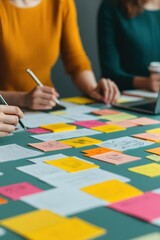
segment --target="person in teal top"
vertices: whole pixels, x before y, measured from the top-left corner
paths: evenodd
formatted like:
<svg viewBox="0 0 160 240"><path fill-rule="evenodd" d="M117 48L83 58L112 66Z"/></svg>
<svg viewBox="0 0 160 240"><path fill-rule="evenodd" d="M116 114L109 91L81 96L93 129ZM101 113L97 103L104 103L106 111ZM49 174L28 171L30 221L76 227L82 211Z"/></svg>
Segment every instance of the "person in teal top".
<svg viewBox="0 0 160 240"><path fill-rule="evenodd" d="M154 61L160 61L160 0L148 0L150 1L142 0L103 0L98 13L98 37L100 61L102 73L102 77L108 77L116 82L120 90L133 89L144 89L156 92L159 90L160 78L160 74L154 73L150 73L148 69L149 64Z"/></svg>

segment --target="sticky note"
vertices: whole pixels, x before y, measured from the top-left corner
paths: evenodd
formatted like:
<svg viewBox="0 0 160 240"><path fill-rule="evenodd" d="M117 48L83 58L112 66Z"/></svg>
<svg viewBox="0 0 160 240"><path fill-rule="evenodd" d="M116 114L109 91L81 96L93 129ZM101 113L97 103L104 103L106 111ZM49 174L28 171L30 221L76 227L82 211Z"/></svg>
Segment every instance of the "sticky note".
<svg viewBox="0 0 160 240"><path fill-rule="evenodd" d="M94 168L98 168L100 166L84 161L83 161L74 157L65 157L67 158L63 158L56 160L49 160L43 161L54 166L62 169L68 172L76 172L80 171Z"/></svg>
<svg viewBox="0 0 160 240"><path fill-rule="evenodd" d="M60 141L60 142L71 146L76 148L83 147L87 146L94 145L101 143L102 141L92 138L86 137L81 137L79 138L73 138L68 140L64 140Z"/></svg>
<svg viewBox="0 0 160 240"><path fill-rule="evenodd" d="M127 129L116 125L111 124L107 124L109 125L105 125L91 128L94 130L103 132L108 133L120 131L126 130Z"/></svg>
<svg viewBox="0 0 160 240"><path fill-rule="evenodd" d="M100 236L105 234L106 232L106 230L102 228L96 226L78 218L71 218L64 222L60 222L60 223L46 228L30 234L28 237L33 240L45 240L43 239L51 240L55 239L60 240L65 240L63 239L70 240L79 240L92 239Z"/></svg>
<svg viewBox="0 0 160 240"><path fill-rule="evenodd" d="M121 121L117 121L115 122L116 121L108 122L108 124L112 124L126 128L134 127L137 126L137 125L131 122L129 121L131 120L125 120Z"/></svg>
<svg viewBox="0 0 160 240"><path fill-rule="evenodd" d="M148 130L145 132L151 133L155 133L160 134L160 128L155 128L153 129Z"/></svg>
<svg viewBox="0 0 160 240"><path fill-rule="evenodd" d="M100 117L101 119L105 119L111 121L122 121L123 120L136 118L137 116L131 114L125 113L121 112L123 113L116 114L106 115Z"/></svg>
<svg viewBox="0 0 160 240"><path fill-rule="evenodd" d="M133 135L131 135L137 138L149 140L149 141L160 142L160 134L150 133L142 133Z"/></svg>
<svg viewBox="0 0 160 240"><path fill-rule="evenodd" d="M140 160L141 158L128 155L120 153L114 151L110 151L108 152L96 155L93 155L92 158L106 162L111 163L115 165L123 164L128 162L137 161L135 160Z"/></svg>
<svg viewBox="0 0 160 240"><path fill-rule="evenodd" d="M160 121L145 117L141 117L139 118L134 119L129 121L138 125L141 125L144 126L142 125L146 126L144 125L156 124L160 123Z"/></svg>
<svg viewBox="0 0 160 240"><path fill-rule="evenodd" d="M160 147L156 147L158 148L154 148L146 150L146 152L149 152L155 154L160 155Z"/></svg>
<svg viewBox="0 0 160 240"><path fill-rule="evenodd" d="M160 194L158 194L150 192L147 192L143 194L143 195L117 203L111 204L109 207L117 211L123 212L125 214L133 216L139 218L148 222L152 221L153 219L158 218L160 217Z"/></svg>
<svg viewBox="0 0 160 240"><path fill-rule="evenodd" d="M151 160L156 162L160 162L160 156L158 155L153 154L151 155L146 156L146 158L150 159Z"/></svg>
<svg viewBox="0 0 160 240"><path fill-rule="evenodd" d="M87 120L85 121L79 121L73 122L73 124L84 127L89 128L96 127L97 126L106 125L106 123L104 122L99 121L95 120Z"/></svg>
<svg viewBox="0 0 160 240"><path fill-rule="evenodd" d="M85 153L85 155L90 156L91 156L104 153L107 152L114 151L112 150L107 148L100 147L91 149L83 150L81 151Z"/></svg>
<svg viewBox="0 0 160 240"><path fill-rule="evenodd" d="M27 129L27 132L31 132L37 134L49 133L50 131L39 127L37 128Z"/></svg>
<svg viewBox="0 0 160 240"><path fill-rule="evenodd" d="M160 165L156 163L149 163L151 164L147 164L136 167L130 168L127 170L134 172L150 177L153 177L160 176Z"/></svg>
<svg viewBox="0 0 160 240"><path fill-rule="evenodd" d="M28 212L17 216L8 218L0 221L0 224L5 227L19 234L25 236L29 234L27 233L31 233L31 234L35 231L39 231L44 228L55 225L56 224L62 221L67 221L67 219L61 216L47 210L36 210L34 211Z"/></svg>
<svg viewBox="0 0 160 240"><path fill-rule="evenodd" d="M74 103L79 104L87 104L96 102L96 101L87 97L73 97L69 98L64 98L61 100Z"/></svg>
<svg viewBox="0 0 160 240"><path fill-rule="evenodd" d="M100 110L92 111L93 114L100 115L106 115L109 114L107 115L113 114L117 114L121 112L119 111L118 111L110 109L102 109Z"/></svg>
<svg viewBox="0 0 160 240"><path fill-rule="evenodd" d="M126 183L121 182L117 180L111 180L104 182L93 185L86 187L80 189L85 192L103 200L105 200L111 203L121 201L125 199L126 199L141 195L143 194L143 192L136 188Z"/></svg>
<svg viewBox="0 0 160 240"><path fill-rule="evenodd" d="M58 150L70 148L72 147L64 143L52 140L48 140L50 141L35 143L29 143L28 145L43 151L46 152L56 150Z"/></svg>
<svg viewBox="0 0 160 240"><path fill-rule="evenodd" d="M29 195L35 193L41 192L42 191L41 189L36 187L29 183L25 182L20 182L22 183L18 183L5 186L1 187L0 188L0 194L1 194L14 200L16 200L24 196Z"/></svg>
<svg viewBox="0 0 160 240"><path fill-rule="evenodd" d="M159 240L160 238L160 233L158 232L154 232L152 233L147 234L134 238L130 239L132 240Z"/></svg>
<svg viewBox="0 0 160 240"><path fill-rule="evenodd" d="M55 132L60 132L74 130L76 129L76 126L64 123L56 123L58 124L53 124L41 125L41 129L42 128Z"/></svg>
<svg viewBox="0 0 160 240"><path fill-rule="evenodd" d="M0 205L2 205L8 202L8 200L2 197L0 197Z"/></svg>

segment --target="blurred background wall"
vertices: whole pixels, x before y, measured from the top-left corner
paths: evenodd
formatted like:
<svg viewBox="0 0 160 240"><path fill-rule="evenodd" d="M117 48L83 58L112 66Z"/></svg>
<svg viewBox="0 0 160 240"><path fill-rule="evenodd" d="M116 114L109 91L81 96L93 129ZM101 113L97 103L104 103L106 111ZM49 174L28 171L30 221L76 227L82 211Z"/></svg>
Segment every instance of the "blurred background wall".
<svg viewBox="0 0 160 240"><path fill-rule="evenodd" d="M97 22L96 24L97 17L97 13L101 0L75 0L75 2L77 9L79 27L82 40L84 48L91 61L93 69L95 73L97 80L100 76L100 70L98 57L97 40ZM76 87L74 85L70 77L66 74L64 70L62 61L59 59L56 65L52 71L52 79L56 88L60 94L60 97L66 97L78 95L80 93Z"/></svg>

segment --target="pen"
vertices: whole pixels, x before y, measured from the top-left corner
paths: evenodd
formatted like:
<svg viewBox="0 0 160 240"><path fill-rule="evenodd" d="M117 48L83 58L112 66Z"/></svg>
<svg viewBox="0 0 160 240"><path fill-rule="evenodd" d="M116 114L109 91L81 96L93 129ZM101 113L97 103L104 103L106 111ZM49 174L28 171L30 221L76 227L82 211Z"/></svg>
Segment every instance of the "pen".
<svg viewBox="0 0 160 240"><path fill-rule="evenodd" d="M42 87L43 85L41 82L33 72L28 68L26 71L32 78L37 84L38 85ZM56 97L55 100L56 104L61 105L58 99Z"/></svg>
<svg viewBox="0 0 160 240"><path fill-rule="evenodd" d="M4 98L3 99L2 95L0 95L0 102L4 105L8 105ZM19 123L24 130L26 131L27 129L24 125L22 121L20 120L19 119Z"/></svg>

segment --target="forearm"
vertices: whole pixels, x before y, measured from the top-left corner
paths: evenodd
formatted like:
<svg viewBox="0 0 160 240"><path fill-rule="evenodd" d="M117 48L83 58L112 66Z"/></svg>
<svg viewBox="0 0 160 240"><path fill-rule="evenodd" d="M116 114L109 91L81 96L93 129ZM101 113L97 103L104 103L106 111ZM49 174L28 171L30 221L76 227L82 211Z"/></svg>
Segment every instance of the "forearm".
<svg viewBox="0 0 160 240"><path fill-rule="evenodd" d="M21 107L26 107L26 94L28 93L24 92L14 92L0 91L0 93L4 98L9 105L13 105Z"/></svg>
<svg viewBox="0 0 160 240"><path fill-rule="evenodd" d="M137 76L133 78L133 86L137 89L148 89L148 87L147 83L149 80L147 77Z"/></svg>
<svg viewBox="0 0 160 240"><path fill-rule="evenodd" d="M78 74L74 79L75 84L83 93L87 94L92 91L92 90L96 88L97 84L94 74L92 71L86 70L87 71L83 71Z"/></svg>

